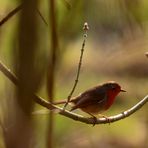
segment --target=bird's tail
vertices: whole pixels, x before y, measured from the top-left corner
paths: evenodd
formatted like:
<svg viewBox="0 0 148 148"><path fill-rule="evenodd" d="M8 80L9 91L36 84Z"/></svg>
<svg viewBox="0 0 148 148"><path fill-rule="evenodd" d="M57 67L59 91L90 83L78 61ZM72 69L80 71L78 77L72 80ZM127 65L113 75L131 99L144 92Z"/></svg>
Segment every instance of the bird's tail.
<svg viewBox="0 0 148 148"><path fill-rule="evenodd" d="M44 114L49 114L50 111L46 109L47 110L43 109L41 110L39 110L32 112L32 115L38 115L41 114L39 115ZM64 99L62 100L51 103L54 105L56 105L65 104L67 101L67 99ZM77 102L76 97L74 97L70 99L69 103L74 103L75 104ZM59 109L55 109L51 110L54 111L56 113L60 112L59 111Z"/></svg>
<svg viewBox="0 0 148 148"><path fill-rule="evenodd" d="M67 99L64 99L59 101L53 102L54 105L65 104L67 101ZM75 105L76 101L76 98L74 97L75 98L71 98L69 102L70 103L74 103Z"/></svg>

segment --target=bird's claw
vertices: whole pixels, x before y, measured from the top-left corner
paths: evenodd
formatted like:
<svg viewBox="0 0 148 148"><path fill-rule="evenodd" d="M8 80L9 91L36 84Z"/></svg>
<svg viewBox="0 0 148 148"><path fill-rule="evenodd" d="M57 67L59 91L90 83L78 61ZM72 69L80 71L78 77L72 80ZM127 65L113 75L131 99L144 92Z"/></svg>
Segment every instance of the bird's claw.
<svg viewBox="0 0 148 148"><path fill-rule="evenodd" d="M93 117L88 118L93 122L92 126L95 126L97 121L97 119L94 115Z"/></svg>

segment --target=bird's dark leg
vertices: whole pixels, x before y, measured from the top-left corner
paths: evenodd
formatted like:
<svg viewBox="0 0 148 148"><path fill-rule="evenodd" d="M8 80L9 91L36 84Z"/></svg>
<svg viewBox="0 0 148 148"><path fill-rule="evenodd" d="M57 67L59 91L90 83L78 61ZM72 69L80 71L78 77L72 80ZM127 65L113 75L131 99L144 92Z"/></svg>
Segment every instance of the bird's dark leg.
<svg viewBox="0 0 148 148"><path fill-rule="evenodd" d="M88 112L87 113L92 117L89 119L93 119L93 125L94 127L97 121L97 117L92 114Z"/></svg>

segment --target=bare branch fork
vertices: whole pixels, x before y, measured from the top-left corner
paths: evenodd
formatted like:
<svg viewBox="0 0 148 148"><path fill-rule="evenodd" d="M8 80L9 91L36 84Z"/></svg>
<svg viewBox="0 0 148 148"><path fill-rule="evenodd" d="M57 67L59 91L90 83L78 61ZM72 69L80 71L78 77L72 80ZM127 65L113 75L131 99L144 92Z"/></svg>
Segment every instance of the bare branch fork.
<svg viewBox="0 0 148 148"><path fill-rule="evenodd" d="M94 121L92 118L86 118L80 115L70 112L52 104L52 103L49 102L34 94L34 101L44 107L56 113L58 113L64 116L74 120L82 122L88 124L93 124L91 125L98 124L105 124L109 122L115 122L119 120L123 119L131 115L137 111L148 102L148 95L147 95L140 101L135 105L129 109L119 114L112 116L108 117L108 119L104 118L100 118L95 121L95 124ZM18 84L18 80L16 76L0 61L0 71L9 79L17 86Z"/></svg>

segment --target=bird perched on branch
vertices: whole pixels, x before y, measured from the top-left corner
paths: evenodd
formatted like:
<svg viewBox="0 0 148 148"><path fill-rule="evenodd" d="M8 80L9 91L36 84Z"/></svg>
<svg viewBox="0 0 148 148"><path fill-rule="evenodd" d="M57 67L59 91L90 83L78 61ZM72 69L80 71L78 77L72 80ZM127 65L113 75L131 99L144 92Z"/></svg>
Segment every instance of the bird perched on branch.
<svg viewBox="0 0 148 148"><path fill-rule="evenodd" d="M109 109L112 105L113 104L116 97L120 92L126 92L126 91L121 89L121 86L117 83L113 81L111 81L106 83L105 83L101 85L96 86L87 90L79 95L71 99L69 102L74 104L71 109L70 111L77 110L75 109L80 109L85 112L94 117L95 117L94 115L101 113L104 111ZM63 104L67 102L67 100L62 100L58 102L53 103L56 105L59 104Z"/></svg>

